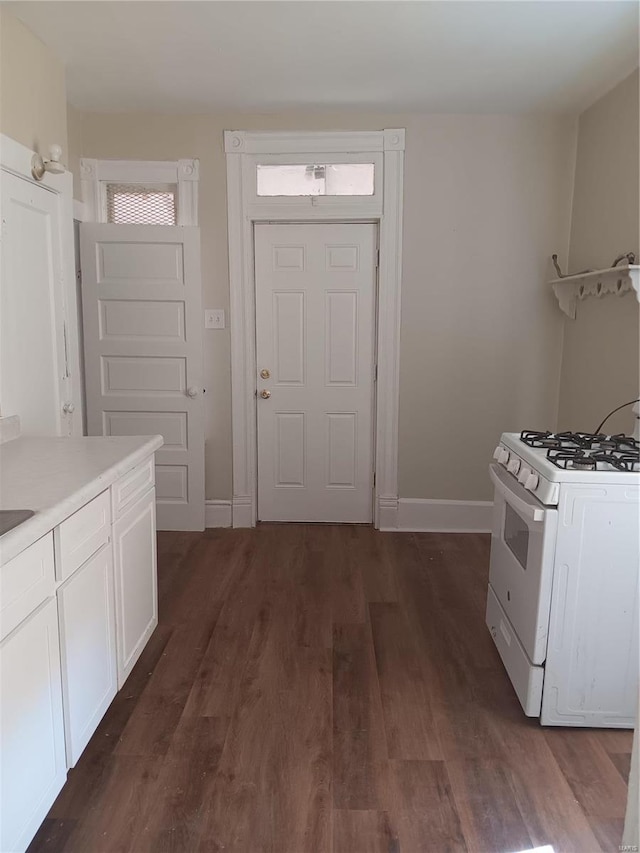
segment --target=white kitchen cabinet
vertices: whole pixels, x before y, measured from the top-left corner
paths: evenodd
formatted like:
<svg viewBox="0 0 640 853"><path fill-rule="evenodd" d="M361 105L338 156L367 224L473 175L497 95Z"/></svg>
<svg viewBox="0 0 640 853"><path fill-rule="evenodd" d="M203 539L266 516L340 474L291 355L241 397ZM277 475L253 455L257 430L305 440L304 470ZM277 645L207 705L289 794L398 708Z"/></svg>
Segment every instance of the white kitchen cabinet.
<svg viewBox="0 0 640 853"><path fill-rule="evenodd" d="M14 853L26 848L66 780L66 769L57 609L55 598L49 598L0 644L0 690L1 704L0 727L0 848L4 853Z"/></svg>
<svg viewBox="0 0 640 853"><path fill-rule="evenodd" d="M157 599L155 497L155 489L151 488L113 524L113 534L118 666L118 688L122 687L158 622Z"/></svg>
<svg viewBox="0 0 640 853"><path fill-rule="evenodd" d="M108 543L89 559L57 592L59 616L67 762L70 767L74 766L117 692L117 680L112 549Z"/></svg>

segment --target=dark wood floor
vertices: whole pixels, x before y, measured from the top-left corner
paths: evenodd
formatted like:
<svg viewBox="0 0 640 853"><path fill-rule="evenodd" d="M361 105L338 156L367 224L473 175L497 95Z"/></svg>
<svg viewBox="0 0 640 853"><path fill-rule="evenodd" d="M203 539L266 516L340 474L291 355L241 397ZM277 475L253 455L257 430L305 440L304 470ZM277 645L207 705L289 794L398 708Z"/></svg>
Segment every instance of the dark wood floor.
<svg viewBox="0 0 640 853"><path fill-rule="evenodd" d="M360 526L264 525L255 530L159 535L160 624L124 689L117 696L29 850L98 853L105 851L280 853L393 853L463 851L506 853L551 843L558 853L616 851L621 839L631 742L630 732L544 728L524 717L484 624L489 540L483 535L381 534Z"/></svg>

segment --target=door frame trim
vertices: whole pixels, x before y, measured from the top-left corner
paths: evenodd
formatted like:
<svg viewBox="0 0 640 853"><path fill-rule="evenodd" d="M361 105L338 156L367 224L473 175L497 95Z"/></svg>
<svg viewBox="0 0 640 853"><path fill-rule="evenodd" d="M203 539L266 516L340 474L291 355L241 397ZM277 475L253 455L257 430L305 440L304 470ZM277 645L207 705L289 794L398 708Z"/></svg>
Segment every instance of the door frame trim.
<svg viewBox="0 0 640 853"><path fill-rule="evenodd" d="M379 247L376 346L377 379L376 383L374 521L375 528L395 528L398 509L398 422L402 252L403 190L405 129L386 129L381 131L292 133L224 131L227 172L227 198L230 304L233 465L232 527L253 527L257 518L257 392L255 338L256 317L253 231L255 222L370 221L378 225ZM382 199L371 197L341 197L336 204L315 205L312 198L279 199L275 205L273 198L257 199L251 181L257 154L266 159L271 155L306 155L316 163L322 154L364 154L378 151L382 155L383 189Z"/></svg>

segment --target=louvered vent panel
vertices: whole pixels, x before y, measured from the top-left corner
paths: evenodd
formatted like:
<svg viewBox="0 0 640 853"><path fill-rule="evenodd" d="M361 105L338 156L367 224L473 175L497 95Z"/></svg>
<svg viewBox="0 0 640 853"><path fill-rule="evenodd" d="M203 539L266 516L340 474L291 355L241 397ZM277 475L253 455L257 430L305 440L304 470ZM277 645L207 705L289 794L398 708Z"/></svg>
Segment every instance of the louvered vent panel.
<svg viewBox="0 0 640 853"><path fill-rule="evenodd" d="M175 225L177 221L177 187L173 185L159 187L119 184L107 184L107 222L115 224L144 224Z"/></svg>

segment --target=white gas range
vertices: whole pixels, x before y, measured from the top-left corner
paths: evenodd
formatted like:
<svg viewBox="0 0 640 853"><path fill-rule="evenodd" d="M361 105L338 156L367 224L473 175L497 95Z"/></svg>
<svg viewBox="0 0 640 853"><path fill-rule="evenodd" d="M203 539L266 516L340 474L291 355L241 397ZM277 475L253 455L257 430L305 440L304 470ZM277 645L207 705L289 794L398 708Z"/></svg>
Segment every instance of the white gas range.
<svg viewBox="0 0 640 853"><path fill-rule="evenodd" d="M525 712L547 725L633 728L638 698L640 535L640 452L638 442L631 437L525 431L503 434L489 469L495 493L486 622Z"/></svg>

